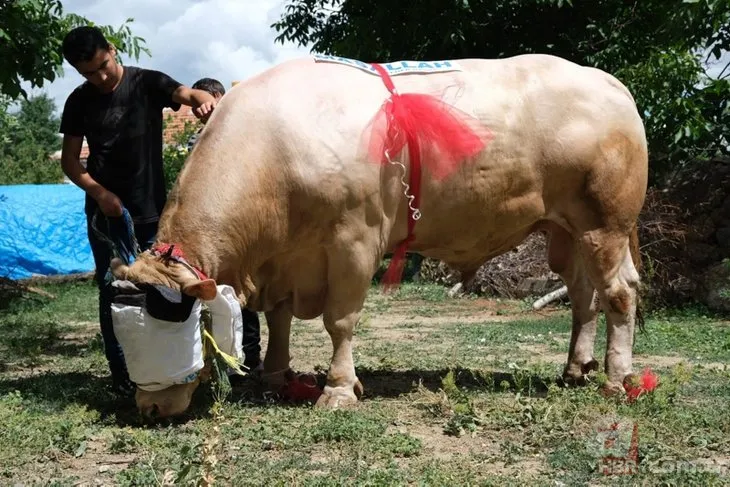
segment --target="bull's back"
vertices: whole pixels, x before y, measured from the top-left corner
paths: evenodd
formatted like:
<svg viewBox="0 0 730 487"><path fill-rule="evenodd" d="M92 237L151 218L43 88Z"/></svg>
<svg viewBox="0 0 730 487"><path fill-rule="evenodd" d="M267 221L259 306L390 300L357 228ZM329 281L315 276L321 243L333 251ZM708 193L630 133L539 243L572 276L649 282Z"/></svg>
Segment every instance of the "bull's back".
<svg viewBox="0 0 730 487"><path fill-rule="evenodd" d="M430 94L474 117L496 137L482 155L500 165L499 159L518 159L528 164L534 164L529 150L548 153L549 158L558 159L566 153L560 145L568 142L576 143L581 139L593 142L605 132L618 128L633 131L639 138L643 137L643 127L630 92L617 80L603 71L586 67L550 55L524 55L503 59L457 59L463 71L398 75L391 77L400 93L414 92ZM235 108L243 126L252 115L260 131L280 133L280 148L289 148L294 155L287 163L305 163L308 175L341 171L346 167L350 170L361 163L363 138L370 123L390 95L380 77L347 65L320 62L305 58L284 63L232 90L229 96L246 99ZM310 160L303 156L308 154L326 159ZM576 128L582 124L585 130L581 133Z"/></svg>

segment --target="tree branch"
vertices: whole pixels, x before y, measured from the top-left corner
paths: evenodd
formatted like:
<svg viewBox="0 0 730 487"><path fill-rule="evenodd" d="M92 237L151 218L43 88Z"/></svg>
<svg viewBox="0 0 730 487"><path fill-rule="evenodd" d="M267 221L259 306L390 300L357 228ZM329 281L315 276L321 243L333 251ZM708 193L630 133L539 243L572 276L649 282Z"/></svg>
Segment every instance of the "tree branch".
<svg viewBox="0 0 730 487"><path fill-rule="evenodd" d="M730 65L730 62L728 62L718 75L718 80L724 79L730 76L730 70L724 77L723 74L724 73L726 69L727 70Z"/></svg>

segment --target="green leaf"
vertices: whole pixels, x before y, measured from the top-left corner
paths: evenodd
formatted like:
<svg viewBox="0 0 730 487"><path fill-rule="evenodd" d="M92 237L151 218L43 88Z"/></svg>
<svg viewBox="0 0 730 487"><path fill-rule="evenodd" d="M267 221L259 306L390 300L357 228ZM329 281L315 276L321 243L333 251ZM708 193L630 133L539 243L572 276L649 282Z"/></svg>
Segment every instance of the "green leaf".
<svg viewBox="0 0 730 487"><path fill-rule="evenodd" d="M60 0L18 0L3 5L3 14L0 22L0 67L0 93L16 98L21 95L25 99L28 95L19 86L24 82L28 82L35 87L41 87L48 81L52 81L61 70L63 59L59 54L61 40L66 32L71 28L82 25L95 25L92 21L73 13L64 14ZM122 53L134 48L131 56L138 58L140 51L150 54L148 50L141 46L146 43L143 38L133 37L128 20L118 29L108 26L100 26L107 36L114 38Z"/></svg>
<svg viewBox="0 0 730 487"><path fill-rule="evenodd" d="M84 455L86 451L87 447L87 443L86 441L82 441L76 450L74 454L75 457L78 458Z"/></svg>

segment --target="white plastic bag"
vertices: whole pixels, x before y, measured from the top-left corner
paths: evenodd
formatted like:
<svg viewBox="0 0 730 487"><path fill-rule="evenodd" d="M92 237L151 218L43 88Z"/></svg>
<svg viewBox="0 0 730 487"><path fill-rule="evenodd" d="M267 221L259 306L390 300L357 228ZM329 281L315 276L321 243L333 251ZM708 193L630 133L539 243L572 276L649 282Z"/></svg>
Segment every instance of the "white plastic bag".
<svg viewBox="0 0 730 487"><path fill-rule="evenodd" d="M215 299L205 302L211 314L212 322L211 333L218 346L221 351L238 359L243 358L242 343L242 315L240 305L236 299L234 289L228 285L218 285Z"/></svg>
<svg viewBox="0 0 730 487"><path fill-rule="evenodd" d="M115 335L122 348L130 377L140 389L151 391L161 390L176 384L182 384L194 381L198 373L204 367L202 340L200 329L201 301L196 300L189 316L184 322L171 322L159 320L149 315L144 308L126 304L112 303L112 316Z"/></svg>

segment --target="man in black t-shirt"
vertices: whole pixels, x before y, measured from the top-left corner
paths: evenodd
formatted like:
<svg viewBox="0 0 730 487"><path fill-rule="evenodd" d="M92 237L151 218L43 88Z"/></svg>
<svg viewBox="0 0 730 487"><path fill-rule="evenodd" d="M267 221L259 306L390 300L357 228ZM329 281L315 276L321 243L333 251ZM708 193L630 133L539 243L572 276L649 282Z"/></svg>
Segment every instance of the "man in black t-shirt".
<svg viewBox="0 0 730 487"><path fill-rule="evenodd" d="M129 379L122 351L114 334L111 316L112 289L109 267L112 254L107 241L94 231L99 228L105 236L125 234L126 229L123 211L127 211L133 223L135 236L142 251L153 244L159 218L166 201L162 153L162 109L167 106L177 111L182 104L193 107L193 112L200 120L207 120L216 105L216 99L205 91L188 88L165 74L157 71L122 65L117 62L115 47L109 43L98 28L86 26L72 29L63 40L63 57L87 80L69 95L64 105L60 130L64 135L61 161L63 170L70 180L86 192L87 232L96 267L96 281L99 288L100 326L115 390L127 394L134 393L134 386ZM84 136L88 142L89 154L86 167L81 166L79 157Z"/></svg>

